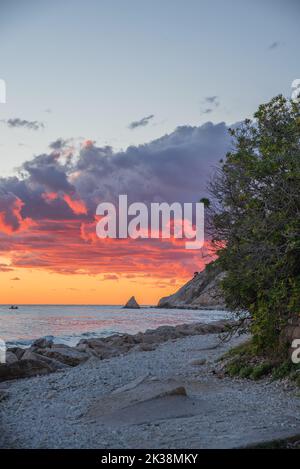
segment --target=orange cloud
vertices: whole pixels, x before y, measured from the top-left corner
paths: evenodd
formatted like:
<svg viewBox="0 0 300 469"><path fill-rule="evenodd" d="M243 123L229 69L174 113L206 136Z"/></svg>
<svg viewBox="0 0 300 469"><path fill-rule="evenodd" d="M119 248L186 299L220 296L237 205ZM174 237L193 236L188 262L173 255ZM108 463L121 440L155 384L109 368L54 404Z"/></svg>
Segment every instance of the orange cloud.
<svg viewBox="0 0 300 469"><path fill-rule="evenodd" d="M42 198L47 202L50 202L57 199L58 198L58 194L54 192L46 192L42 194Z"/></svg>
<svg viewBox="0 0 300 469"><path fill-rule="evenodd" d="M29 218L23 218L21 212L22 208L24 204L22 200L12 194L8 194L2 197L0 208L0 231L9 235L17 232L26 230L34 225L34 221Z"/></svg>
<svg viewBox="0 0 300 469"><path fill-rule="evenodd" d="M87 214L87 209L85 205L81 200L77 199L72 199L70 195L66 194L64 194L63 198L64 200L72 210L74 214L78 215Z"/></svg>
<svg viewBox="0 0 300 469"><path fill-rule="evenodd" d="M55 200L60 199L64 200L69 207L75 215L86 215L87 213L87 209L83 201L82 201L78 198L73 198L68 194L62 194L54 192L46 192L42 194L43 201L44 199L47 203L51 203Z"/></svg>

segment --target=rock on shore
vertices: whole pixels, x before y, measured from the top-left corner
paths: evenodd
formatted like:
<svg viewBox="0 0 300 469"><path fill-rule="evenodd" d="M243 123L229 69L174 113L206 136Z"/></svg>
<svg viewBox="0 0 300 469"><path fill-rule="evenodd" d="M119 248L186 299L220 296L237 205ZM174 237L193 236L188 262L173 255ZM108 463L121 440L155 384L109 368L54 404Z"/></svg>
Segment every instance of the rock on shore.
<svg viewBox="0 0 300 469"><path fill-rule="evenodd" d="M193 278L184 285L176 292L169 296L161 298L157 307L168 308L214 309L225 309L225 301L220 286L220 281L224 278L224 274L216 263L211 263L200 273L196 272Z"/></svg>
<svg viewBox="0 0 300 469"><path fill-rule="evenodd" d="M153 330L149 329L144 333L140 332L134 335L125 334L119 335L114 335L104 338L82 339L74 348L63 344L54 344L52 340L48 340L43 338L37 340L27 349L16 347L9 348L7 352L7 362L4 364L0 364L0 382L50 373L79 365L92 358L101 360L125 354L132 351L153 351L159 344L182 337L212 333L221 333L226 331L231 322L224 320L205 324L200 323L192 324L186 324L174 326L162 326Z"/></svg>

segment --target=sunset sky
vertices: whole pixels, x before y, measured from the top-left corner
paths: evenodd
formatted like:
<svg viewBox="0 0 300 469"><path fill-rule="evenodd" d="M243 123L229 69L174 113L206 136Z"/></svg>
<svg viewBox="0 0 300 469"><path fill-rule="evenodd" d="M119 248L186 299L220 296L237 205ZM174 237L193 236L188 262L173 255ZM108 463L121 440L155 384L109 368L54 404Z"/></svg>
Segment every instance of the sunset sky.
<svg viewBox="0 0 300 469"><path fill-rule="evenodd" d="M128 194L129 202L195 202L206 193L207 182L213 169L230 148L228 127L253 114L259 104L280 93L290 97L292 80L300 77L299 53L300 33L300 3L296 0L239 1L235 0L85 0L51 0L0 0L0 79L6 80L7 102L0 107L0 303L35 303L122 304L133 294L141 304L156 303L160 297L172 293L208 261L209 245L202 251L187 251L180 240L99 240L95 232L97 203L104 201L116 202L119 194Z"/></svg>

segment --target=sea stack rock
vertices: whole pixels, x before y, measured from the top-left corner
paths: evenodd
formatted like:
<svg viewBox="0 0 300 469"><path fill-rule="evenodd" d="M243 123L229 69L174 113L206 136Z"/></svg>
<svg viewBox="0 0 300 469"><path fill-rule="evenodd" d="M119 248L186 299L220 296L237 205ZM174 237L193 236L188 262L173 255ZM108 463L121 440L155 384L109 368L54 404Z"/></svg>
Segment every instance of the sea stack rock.
<svg viewBox="0 0 300 469"><path fill-rule="evenodd" d="M128 301L124 307L125 308L135 309L139 309L140 307L136 300L134 296L132 296Z"/></svg>

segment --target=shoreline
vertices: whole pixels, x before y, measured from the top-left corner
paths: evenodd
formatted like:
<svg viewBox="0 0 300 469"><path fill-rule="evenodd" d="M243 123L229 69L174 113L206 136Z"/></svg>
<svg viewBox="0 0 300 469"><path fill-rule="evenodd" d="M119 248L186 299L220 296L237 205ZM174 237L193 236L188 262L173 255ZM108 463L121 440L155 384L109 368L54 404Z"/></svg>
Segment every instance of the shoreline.
<svg viewBox="0 0 300 469"><path fill-rule="evenodd" d="M77 366L69 366L54 373L0 383L0 390L4 397L0 403L2 430L0 437L0 447L5 448L188 448L238 448L293 436L300 432L299 402L294 389L285 389L284 383L267 380L256 381L230 378L224 374L220 357L230 348L244 341L245 337L235 337L228 343L219 343L218 330L212 331L211 326L220 329L220 325L197 324L192 334L191 325L167 326L136 335L137 344L133 336L123 335L121 347L120 336L114 338L115 346L119 351L111 356L113 346L103 339L101 347L93 344L98 356L94 355Z"/></svg>
<svg viewBox="0 0 300 469"><path fill-rule="evenodd" d="M211 306L203 306L183 305L177 305L169 306L164 304L163 306L149 306L152 308L166 309L170 310L175 309L175 310L180 309L188 310L211 311L215 311L215 310L219 311L230 312L231 310L221 305Z"/></svg>
<svg viewBox="0 0 300 469"><path fill-rule="evenodd" d="M176 339L182 337L205 334L226 332L234 322L227 319L206 323L190 323L171 326L166 325L133 334L113 334L106 337L86 338L82 339L74 346L57 343L47 337L43 337L35 340L27 347L13 346L8 348L6 352L6 364L0 364L0 382L10 380L30 377L41 374L41 375L59 371L65 368L76 366L89 360L94 357L101 360L127 353L132 350L151 351L161 343Z"/></svg>
<svg viewBox="0 0 300 469"><path fill-rule="evenodd" d="M222 310L189 308L185 309L179 308L165 309L151 306L124 310L122 306L78 306L74 307L70 306L62 307L54 305L47 306L21 306L18 311L8 311L6 307L0 307L0 317L6 326L1 337L6 343L8 347L29 347L37 339L41 337L53 339L55 343L62 343L74 346L82 339L89 338L106 337L110 335L127 333L132 334L162 325L171 325L196 322L209 322L226 319L232 319L230 312Z"/></svg>

